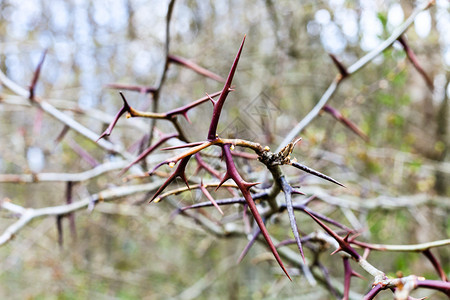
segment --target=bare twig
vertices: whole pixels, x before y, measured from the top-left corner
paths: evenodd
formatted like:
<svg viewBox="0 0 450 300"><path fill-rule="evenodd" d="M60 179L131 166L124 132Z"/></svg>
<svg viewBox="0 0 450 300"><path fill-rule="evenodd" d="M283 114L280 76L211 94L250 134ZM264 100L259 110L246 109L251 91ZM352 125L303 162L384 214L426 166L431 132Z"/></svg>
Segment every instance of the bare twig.
<svg viewBox="0 0 450 300"><path fill-rule="evenodd" d="M154 190L160 186L163 182L159 180L148 184L117 187L104 190L98 194L94 194L81 200L64 205L47 207L35 209L31 208L24 208L12 203L7 199L2 201L0 205L1 208L12 212L20 214L20 218L14 223L4 230L3 234L0 235L0 246L5 244L31 221L34 219L49 216L59 216L71 213L87 207L100 201L108 201L139 193L147 192Z"/></svg>
<svg viewBox="0 0 450 300"><path fill-rule="evenodd" d="M47 173L25 174L0 174L0 182L25 183L48 182L77 182L86 181L101 175L115 170L119 170L127 165L127 161L117 161L113 162L108 162L97 166L89 170L79 173Z"/></svg>

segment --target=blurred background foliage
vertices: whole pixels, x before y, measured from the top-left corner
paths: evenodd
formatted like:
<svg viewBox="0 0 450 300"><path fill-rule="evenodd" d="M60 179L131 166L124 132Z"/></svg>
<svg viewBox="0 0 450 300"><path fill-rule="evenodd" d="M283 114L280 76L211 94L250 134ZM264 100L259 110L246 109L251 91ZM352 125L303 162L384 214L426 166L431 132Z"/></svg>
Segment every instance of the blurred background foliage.
<svg viewBox="0 0 450 300"><path fill-rule="evenodd" d="M304 185L319 185L336 196L350 195L362 201L382 195L389 197L427 194L430 200L424 203L393 209L380 206L376 209L355 211L355 221L367 230L362 234L370 243L409 244L449 238L449 201L431 201L435 195L450 197L449 127L448 114L450 51L450 18L448 1L440 0L430 9L420 14L415 23L406 33L408 43L435 86L431 92L423 79L409 62L401 45L397 43L341 85L329 104L359 126L371 138L368 144L326 114L320 115L301 135L304 141L294 152L300 161L334 177L349 187L344 191L309 177L300 179ZM171 218L172 207L164 203L156 205L130 205L149 197L141 195L110 203L101 203L90 213L83 211L76 213L76 236L70 233L68 220L64 222L64 244L59 248L55 220L51 218L35 221L0 250L0 298L7 299L163 299L174 297L182 299L282 299L327 299L330 295L320 288L309 286L300 276L292 283L274 273L263 246L256 245L240 265L234 263L247 242L239 239L218 239L206 233L194 223L181 217ZM244 1L224 0L212 1L177 0L171 24L171 54L182 56L222 76L226 76L242 35L247 33L247 41L234 82L237 90L230 95L219 125L221 135L248 137L275 149L283 138L317 102L337 72L328 53L334 54L346 65L350 65L385 39L415 9L416 1ZM164 64L165 19L168 1L120 0L76 0L70 1L0 0L0 68L15 82L27 87L44 49L49 49L36 92L99 134L107 123L100 112L114 115L122 105L118 93L104 88L110 82L152 86L156 84ZM54 142L64 126L35 108L2 103L6 99L19 100L0 85L0 173L59 172L79 172L92 168L72 149L75 142L99 162L116 159L70 131L61 143ZM160 111L166 111L221 89L221 84L172 64L161 96ZM64 203L65 183L12 184L0 182L0 197L28 207L42 207ZM418 254L373 253L370 258L376 266L394 276L398 270L437 279L430 263ZM188 113L192 123L181 122L191 140L204 140L209 125L210 105L205 104ZM74 200L123 183L115 172L74 186ZM142 138L143 132L128 124L144 120L122 119L109 139L129 149ZM280 240L291 237L287 218L278 220L268 230ZM322 254L321 260L333 276L343 279L340 259ZM315 208L350 226L348 218L339 208L318 203ZM149 109L151 100L144 94L126 92L126 97L135 108ZM297 215L301 230L307 232L318 229L307 216ZM448 274L450 270L449 247L436 250ZM191 203L199 198L195 194L173 197L177 203ZM250 177L258 177L262 167L252 163L245 169ZM353 280L356 291L363 293L371 286L368 282ZM158 122L160 131L171 132L170 124ZM1 229L11 223L6 214L0 221Z"/></svg>

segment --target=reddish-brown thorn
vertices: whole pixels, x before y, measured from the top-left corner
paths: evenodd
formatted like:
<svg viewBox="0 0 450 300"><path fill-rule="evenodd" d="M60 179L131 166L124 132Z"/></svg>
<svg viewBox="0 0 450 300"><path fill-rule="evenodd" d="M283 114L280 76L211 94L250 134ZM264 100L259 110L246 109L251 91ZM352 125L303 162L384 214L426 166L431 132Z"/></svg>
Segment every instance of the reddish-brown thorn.
<svg viewBox="0 0 450 300"><path fill-rule="evenodd" d="M222 77L200 66L184 58L178 56L172 55L168 55L168 60L171 62L181 65L190 69L198 73L199 74L217 81L221 82L225 82L225 79Z"/></svg>
<svg viewBox="0 0 450 300"><path fill-rule="evenodd" d="M432 81L420 64L415 54L411 48L409 46L406 40L403 35L398 38L398 40L401 44L403 47L408 58L413 65L416 69L422 76L424 79L428 87L432 92L434 88L434 85Z"/></svg>
<svg viewBox="0 0 450 300"><path fill-rule="evenodd" d="M210 207L214 205L209 201L205 201L207 202L196 203L192 205L187 206L176 209L171 215L171 219L177 215L178 214L183 212L187 210L196 209L206 207ZM246 203L245 199L242 197L238 198L230 198L226 199L218 200L216 202L219 206L222 205L241 204L245 205ZM268 194L264 193L264 195L260 194L256 194L255 197L257 197L261 198L266 196Z"/></svg>
<svg viewBox="0 0 450 300"><path fill-rule="evenodd" d="M238 265L241 262L248 252L255 242L261 232L262 231L258 228L256 228L254 233L249 241L241 253L237 261Z"/></svg>
<svg viewBox="0 0 450 300"><path fill-rule="evenodd" d="M203 184L203 180L201 180L200 189L207 198L222 215L224 214L222 210L211 195Z"/></svg>
<svg viewBox="0 0 450 300"><path fill-rule="evenodd" d="M99 165L100 163L82 147L73 140L71 139L67 139L66 141L70 148L89 164L90 166L94 167Z"/></svg>
<svg viewBox="0 0 450 300"><path fill-rule="evenodd" d="M165 164L169 164L171 162L167 161L163 161L159 163L153 168L149 171L147 172L149 176L153 175L154 172L160 167Z"/></svg>
<svg viewBox="0 0 450 300"><path fill-rule="evenodd" d="M160 138L157 142L146 149L132 162L119 173L119 176L123 175L126 172L135 164L137 163L146 157L154 151L155 149L168 140L175 137L178 137L178 133L174 133L174 134L165 135Z"/></svg>
<svg viewBox="0 0 450 300"><path fill-rule="evenodd" d="M341 251L342 251L344 250L340 247L336 248L330 255L333 255Z"/></svg>
<svg viewBox="0 0 450 300"><path fill-rule="evenodd" d="M373 286L371 290L364 296L363 300L370 300L374 299L377 294L383 289L383 286L380 284L376 284L378 285Z"/></svg>
<svg viewBox="0 0 450 300"><path fill-rule="evenodd" d="M343 248L341 247L339 247L330 254L333 255L341 251L343 251ZM343 241L348 243L348 238L350 234L350 232L347 232L346 236L343 239Z"/></svg>
<svg viewBox="0 0 450 300"><path fill-rule="evenodd" d="M254 160L258 159L259 156L256 154L249 153L240 151L233 151L232 154L233 156L242 157L242 158Z"/></svg>
<svg viewBox="0 0 450 300"><path fill-rule="evenodd" d="M355 124L347 118L342 115L339 111L332 107L328 105L325 105L322 109L323 111L328 113L351 130L365 141L367 142L369 141L369 137Z"/></svg>
<svg viewBox="0 0 450 300"><path fill-rule="evenodd" d="M196 175L201 169L207 170L206 171L215 177L219 179L221 179L220 173L211 166L204 161L201 157L200 153L197 153L194 155L198 165L196 172L195 171ZM239 196L238 195L236 191L230 187L227 187L227 190L235 197Z"/></svg>
<svg viewBox="0 0 450 300"><path fill-rule="evenodd" d="M361 279L363 280L367 280L367 278L366 278L357 272L352 269L351 270L351 275L352 277L356 277ZM350 262L348 261L348 257L343 257L343 259L347 259L347 262L349 262L349 266L350 266Z"/></svg>
<svg viewBox="0 0 450 300"><path fill-rule="evenodd" d="M423 251L423 254L428 258L439 275L442 281L448 281L446 274L441 265L437 259L433 254L430 249L427 249Z"/></svg>
<svg viewBox="0 0 450 300"><path fill-rule="evenodd" d="M242 204L245 206L243 211L246 211L246 207L247 203L244 197L237 197L235 198L230 198L218 200L216 202L219 206L221 205ZM192 205L183 207L178 209L178 210L182 211L192 209L202 208L205 207L209 207L213 205L210 201L204 201L206 202L196 203ZM254 199L260 199L266 197L267 197L267 192L263 192L261 193L253 194L252 197Z"/></svg>
<svg viewBox="0 0 450 300"><path fill-rule="evenodd" d="M439 280L427 280L417 279L415 283L416 287L419 288L425 288L437 290L445 294L449 299L450 297L450 282L446 282Z"/></svg>
<svg viewBox="0 0 450 300"><path fill-rule="evenodd" d="M292 280L283 264L281 259L271 239L269 234L259 213L255 203L251 196L249 189L253 184L245 182L237 170L233 160L230 148L230 144L221 144L224 159L226 163L227 171L221 183L230 178L237 184L249 207L251 212L267 243L276 260L288 278Z"/></svg>
<svg viewBox="0 0 450 300"><path fill-rule="evenodd" d="M129 112L130 111L130 107L126 99L122 93L123 92L119 92L121 96L124 103L122 107L116 115L113 120L107 128L100 136L97 140L96 142L98 142L98 141L106 136L109 136L114 128L119 119L125 112Z"/></svg>
<svg viewBox="0 0 450 300"><path fill-rule="evenodd" d="M201 157L200 153L196 153L195 156L196 161L197 159L198 169L203 169L205 170L212 175L217 178L220 179L220 173L211 166L204 161Z"/></svg>
<svg viewBox="0 0 450 300"><path fill-rule="evenodd" d="M309 197L302 202L302 205L306 206L312 201L316 199L318 197L315 195L313 195Z"/></svg>
<svg viewBox="0 0 450 300"><path fill-rule="evenodd" d="M236 56L225 83L219 98L214 105L213 113L208 133L207 138L209 140L216 140L216 132L219 120L223 105L230 90L231 85L237 66L243 47L245 40L245 34L241 44L241 45Z"/></svg>
<svg viewBox="0 0 450 300"><path fill-rule="evenodd" d="M358 237L362 234L362 231L358 231L360 232L351 232L354 233L349 239L348 237L348 241L351 243Z"/></svg>
<svg viewBox="0 0 450 300"><path fill-rule="evenodd" d="M189 156L189 157L210 146L214 143L211 142L205 142L200 144L189 149L178 155L165 160L165 161L159 163L152 169L147 174L151 175L161 166L165 164L169 164L169 166L173 167L178 161Z"/></svg>
<svg viewBox="0 0 450 300"><path fill-rule="evenodd" d="M192 123L189 118L187 114L187 112L183 112L182 114L185 119L186 119L189 124L191 124Z"/></svg>
<svg viewBox="0 0 450 300"><path fill-rule="evenodd" d="M339 71L342 77L342 79L350 75L349 74L346 67L336 58L336 56L330 53L329 54L333 62Z"/></svg>
<svg viewBox="0 0 450 300"><path fill-rule="evenodd" d="M188 180L187 179L185 175L185 169L188 162L191 156L187 156L182 159L181 160L177 168L170 176L160 187L154 195L149 202L150 203L155 200L155 199L171 182L175 180L176 177L180 177L185 183L188 188L189 188Z"/></svg>
<svg viewBox="0 0 450 300"><path fill-rule="evenodd" d="M292 194L305 195L306 195L306 194L297 189L295 189L293 188L291 192Z"/></svg>
<svg viewBox="0 0 450 300"><path fill-rule="evenodd" d="M224 199L216 201L217 204L220 205L242 204L245 205L246 203L245 199L243 198L231 198L227 199ZM181 208L181 210L196 209L198 208L209 207L213 205L209 200L208 202L204 202L198 203L188 206Z"/></svg>
<svg viewBox="0 0 450 300"><path fill-rule="evenodd" d="M349 262L348 257L343 257L344 269L344 289L343 296L342 300L348 300L349 298L350 286L352 274L352 269Z"/></svg>
<svg viewBox="0 0 450 300"><path fill-rule="evenodd" d="M317 218L328 223L333 225L344 230L348 232L352 232L353 230L342 224L326 216L319 213L313 211L306 207L307 203L310 201L311 197L309 197L304 203L296 204L298 203L293 204L293 208L296 210L301 210L299 211L307 212L313 215ZM285 208L282 204L280 208Z"/></svg>
<svg viewBox="0 0 450 300"><path fill-rule="evenodd" d="M43 53L35 71L33 77L29 90L29 99L33 101L35 101L35 88L40 75L40 72L45 59L47 52L47 48Z"/></svg>
<svg viewBox="0 0 450 300"><path fill-rule="evenodd" d="M386 249L386 248L380 245L376 245L363 242L352 239L350 241L351 243L361 247L362 248L374 250L385 251Z"/></svg>
<svg viewBox="0 0 450 300"><path fill-rule="evenodd" d="M222 178L219 184L216 188L215 191L217 191L222 185L224 183L229 179L231 179L230 175L229 175L227 171L224 176Z"/></svg>
<svg viewBox="0 0 450 300"><path fill-rule="evenodd" d="M297 162L292 162L291 165L297 168L313 175L334 183L343 187L345 187L343 184L332 178L315 170Z"/></svg>
<svg viewBox="0 0 450 300"><path fill-rule="evenodd" d="M343 251L347 253L352 256L352 257L358 261L361 257L350 245L347 240L348 239L348 235L344 238L343 238L338 235L329 227L317 218L312 214L309 211L305 210L305 212L309 214L324 230L338 242L339 246L339 248L331 254L337 253L335 252Z"/></svg>
<svg viewBox="0 0 450 300"><path fill-rule="evenodd" d="M363 280L367 280L367 278L366 278L357 272L353 270L352 272L352 276L355 277L359 278Z"/></svg>
<svg viewBox="0 0 450 300"><path fill-rule="evenodd" d="M144 134L138 139L127 147L127 151L131 153L132 153L143 147L143 145L147 144L148 141L150 136L149 134ZM159 136L163 135L156 128L156 126L154 130Z"/></svg>
<svg viewBox="0 0 450 300"><path fill-rule="evenodd" d="M344 274L345 272L344 279L344 294L342 300L347 300L349 299L350 285L351 281L351 277L355 276L360 278L366 280L365 278L356 272L352 269L348 257L343 257L344 269Z"/></svg>
<svg viewBox="0 0 450 300"><path fill-rule="evenodd" d="M154 87L145 86L139 85L131 85L116 83L111 83L106 85L107 88L123 90L132 91L141 93L145 94L152 93L156 92L157 89Z"/></svg>
<svg viewBox="0 0 450 300"><path fill-rule="evenodd" d="M205 93L206 95L213 105L213 107L216 103L216 101L207 93Z"/></svg>
<svg viewBox="0 0 450 300"><path fill-rule="evenodd" d="M160 150L162 151L178 149L187 148L197 146L202 144L206 142L199 142L187 143L185 144L174 146L162 148Z"/></svg>
<svg viewBox="0 0 450 300"><path fill-rule="evenodd" d="M190 121L187 115L187 112L191 109L203 103L208 101L210 98L208 95L208 97L204 97L187 104L181 107L177 108L176 108L165 113L168 118L172 118L174 116L178 114L180 114L184 116L189 123ZM221 93L221 91L211 94L212 98L219 96Z"/></svg>
<svg viewBox="0 0 450 300"><path fill-rule="evenodd" d="M54 142L55 144L55 146L61 142L69 131L70 129L70 127L66 125L65 125L61 131L56 138Z"/></svg>

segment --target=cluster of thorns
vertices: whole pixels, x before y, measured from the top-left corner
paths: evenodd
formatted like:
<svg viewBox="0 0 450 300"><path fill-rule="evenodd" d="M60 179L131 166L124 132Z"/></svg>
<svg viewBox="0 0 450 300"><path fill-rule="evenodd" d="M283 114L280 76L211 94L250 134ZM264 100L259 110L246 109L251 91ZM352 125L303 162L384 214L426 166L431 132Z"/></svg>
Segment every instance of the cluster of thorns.
<svg viewBox="0 0 450 300"><path fill-rule="evenodd" d="M184 65L204 75L225 83L222 90L183 106L164 113L146 112L136 110L130 106L122 93L120 93L124 104L113 121L101 135L99 139L110 135L119 118L124 114L128 117L144 117L156 119L164 119L175 122L177 116L182 115L189 121L187 114L189 110L209 100L213 106L213 111L208 133L205 141L189 143L180 129L177 133L163 135L158 141L145 150L120 173L123 174L132 166L142 160L168 140L173 138L177 138L185 143L181 145L166 148L162 150L186 149L185 151L161 162L148 171L148 175L154 174L160 166L167 165L175 169L154 194L149 202L158 202L171 193L162 194L167 187L179 177L185 182L187 189L195 188L200 189L209 201L181 208L179 212L202 207L215 206L222 215L221 205L240 204L244 205L244 211L249 209L258 227L253 237L245 248L239 259L241 260L261 233L275 259L287 277L291 279L271 238L265 225L266 217L272 214L287 210L293 235L304 263L306 263L294 211L298 210L307 214L325 230L338 244L337 250L332 253L343 252L345 274L344 293L344 299L348 299L349 295L350 280L351 276L359 276L350 266L349 259L353 259L364 269L375 277L372 290L366 294L365 299L372 299L380 291L386 289L400 289L406 284L414 283L414 288L421 287L436 289L449 295L449 284L444 271L429 249L424 249L424 253L433 263L442 280L438 281L426 280L421 277L410 278L406 281L401 279L396 280L389 280L387 276L367 262L366 258L370 250L379 250L376 245L364 243L356 240L358 234L344 225L310 209L306 206L313 196L300 204L292 202L292 196L297 194L304 195L300 190L290 185L281 170L280 166L288 165L299 169L343 187L344 185L330 177L312 169L298 162L291 155L295 146L300 139L295 140L276 153L271 152L269 148L255 142L241 139L226 139L217 135L217 128L223 107L229 93L233 91L232 82L245 41L245 35L226 79L204 69L184 59L169 55L168 60L175 63ZM263 193L255 193L253 187L259 184L258 182L247 182L240 174L235 164L234 156L249 156L248 153L236 151L234 147L243 147L251 150L255 153L255 157L270 171L273 181L272 187ZM202 168L221 181L217 184L198 184L190 186L185 173L187 164L194 157L199 168ZM222 157L226 166L225 174L221 175L218 171L202 159L200 154L203 150L214 146L220 148ZM206 188L213 187L219 188L222 186L227 187L235 197L216 201ZM258 210L255 200L266 201L269 205L270 211L263 214ZM345 237L341 237L324 223L333 224L346 232ZM330 107L326 105L322 110L331 114L338 119L343 117ZM279 204L275 198L280 192L284 192L285 204ZM142 91L141 87L129 87L113 85L114 88L134 89ZM243 196L239 197L230 187L237 187ZM360 255L354 247L365 249L364 255ZM353 124L349 122L348 127L358 133ZM230 179L234 181L235 185L223 184ZM340 72L344 77L346 72Z"/></svg>

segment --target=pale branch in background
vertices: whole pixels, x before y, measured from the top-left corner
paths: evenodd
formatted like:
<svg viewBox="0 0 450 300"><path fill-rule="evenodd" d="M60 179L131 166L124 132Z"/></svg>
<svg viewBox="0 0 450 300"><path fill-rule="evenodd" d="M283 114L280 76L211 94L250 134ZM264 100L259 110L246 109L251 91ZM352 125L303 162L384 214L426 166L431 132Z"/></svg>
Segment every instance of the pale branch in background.
<svg viewBox="0 0 450 300"><path fill-rule="evenodd" d="M108 201L133 195L138 193L142 193L151 191L158 187L161 183L161 181L156 181L151 183L139 185L124 186L107 189L95 194L93 194L83 199L64 205L40 208L27 208L14 204L8 199L3 199L0 204L1 208L12 212L19 215L19 220L14 223L4 230L3 234L0 237L0 246L4 245L7 242L30 222L34 219L51 216L59 216L67 214L86 208L91 208L101 201Z"/></svg>

